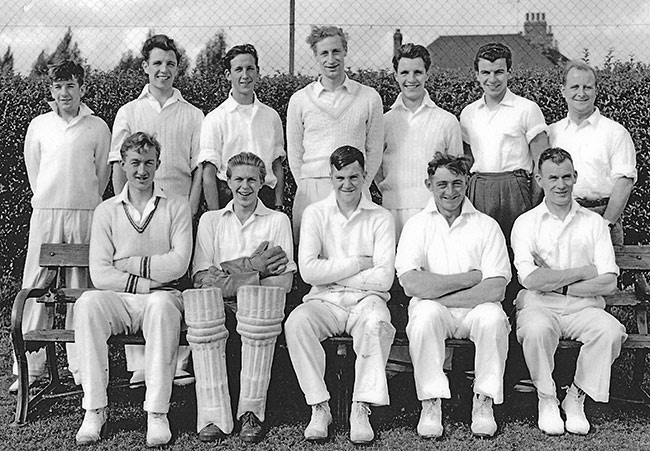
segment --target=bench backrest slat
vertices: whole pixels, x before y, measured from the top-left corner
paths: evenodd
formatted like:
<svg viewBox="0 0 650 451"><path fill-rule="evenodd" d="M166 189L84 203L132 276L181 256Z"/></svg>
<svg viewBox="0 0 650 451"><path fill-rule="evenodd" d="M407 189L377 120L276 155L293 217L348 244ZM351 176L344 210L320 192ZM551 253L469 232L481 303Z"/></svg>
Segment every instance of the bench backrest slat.
<svg viewBox="0 0 650 451"><path fill-rule="evenodd" d="M627 245L625 246L618 246L615 248L616 256L616 262L621 270L644 271L650 271L650 246L632 245Z"/></svg>
<svg viewBox="0 0 650 451"><path fill-rule="evenodd" d="M40 250L39 265L43 267L88 267L89 257L89 244L63 244L43 243Z"/></svg>

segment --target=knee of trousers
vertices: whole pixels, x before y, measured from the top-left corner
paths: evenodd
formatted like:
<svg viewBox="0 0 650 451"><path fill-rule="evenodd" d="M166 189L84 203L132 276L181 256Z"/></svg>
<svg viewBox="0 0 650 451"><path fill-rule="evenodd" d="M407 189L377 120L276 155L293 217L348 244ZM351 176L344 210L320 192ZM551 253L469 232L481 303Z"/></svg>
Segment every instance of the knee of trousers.
<svg viewBox="0 0 650 451"><path fill-rule="evenodd" d="M263 286L243 286L238 289L237 298L237 331L241 336L245 338L262 340L275 338L281 333L282 327L281 323L284 318L284 311L286 295L284 289L279 287Z"/></svg>
<svg viewBox="0 0 650 451"><path fill-rule="evenodd" d="M519 312L517 319L517 328L516 333L518 341L521 343L525 340L544 341L555 335L559 339L559 333L552 323L540 317L536 317L535 312L523 310Z"/></svg>
<svg viewBox="0 0 650 451"><path fill-rule="evenodd" d="M179 294L177 292L163 291L156 291L147 295L143 318L143 323L155 318L161 320L167 324L180 324L183 315L181 306L178 299Z"/></svg>
<svg viewBox="0 0 650 451"><path fill-rule="evenodd" d="M99 291L87 291L81 295L75 303L74 320L74 327L85 326L96 323L98 320L107 322L110 320L104 312L106 304L106 299L105 292Z"/></svg>
<svg viewBox="0 0 650 451"><path fill-rule="evenodd" d="M408 321L406 328L407 336L414 338L424 333L428 333L431 331L439 331L444 334L445 329L444 324L445 307L436 302L421 300L409 310Z"/></svg>
<svg viewBox="0 0 650 451"><path fill-rule="evenodd" d="M507 316L500 305L495 303L485 303L477 306L474 309L478 319L476 324L479 329L488 330L500 330L506 335L509 333L510 327Z"/></svg>
<svg viewBox="0 0 650 451"><path fill-rule="evenodd" d="M618 345L620 347L622 343L627 337L625 328L619 321L612 317L607 319L596 322L593 327L589 331L585 333L584 338L585 343L593 341L608 345L609 346L614 346Z"/></svg>

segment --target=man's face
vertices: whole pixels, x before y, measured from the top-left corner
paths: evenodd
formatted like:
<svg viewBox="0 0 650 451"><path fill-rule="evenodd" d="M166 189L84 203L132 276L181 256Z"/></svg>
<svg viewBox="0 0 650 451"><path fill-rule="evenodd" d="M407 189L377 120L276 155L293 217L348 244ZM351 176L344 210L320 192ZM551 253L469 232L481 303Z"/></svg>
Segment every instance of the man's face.
<svg viewBox="0 0 650 451"><path fill-rule="evenodd" d="M327 37L316 43L314 57L319 66L320 72L323 77L335 80L339 80L344 76L346 51L345 51L342 40L340 36Z"/></svg>
<svg viewBox="0 0 650 451"><path fill-rule="evenodd" d="M534 176L539 186L543 189L546 201L551 204L560 207L571 203L573 188L577 178L577 173L574 169L572 162L568 159L556 165L553 161L549 160L544 161L540 169L539 173Z"/></svg>
<svg viewBox="0 0 650 451"><path fill-rule="evenodd" d="M477 79L486 96L493 100L500 101L503 97L507 88L507 84L509 75L505 58L500 58L492 62L481 58L478 62L478 70L476 74Z"/></svg>
<svg viewBox="0 0 650 451"><path fill-rule="evenodd" d="M133 150L129 150L121 162L121 166L125 172L129 186L137 190L144 192L151 188L154 180L154 176L156 171L159 166L160 162L156 154L155 148L151 147L145 147L139 152Z"/></svg>
<svg viewBox="0 0 650 451"><path fill-rule="evenodd" d="M79 110L81 99L85 92L85 87L80 85L74 76L71 80L65 80L53 81L50 90L53 98L60 113L72 116L76 116Z"/></svg>
<svg viewBox="0 0 650 451"><path fill-rule="evenodd" d="M429 77L423 59L419 58L412 59L408 58L401 58L398 63L397 71L395 73L395 78L401 90L402 96L414 103L420 103L424 97L425 93L425 83Z"/></svg>
<svg viewBox="0 0 650 451"><path fill-rule="evenodd" d="M597 92L595 75L590 71L573 68L568 72L566 82L563 88L563 95L566 101L569 110L570 116L577 116L583 118L590 116L595 111L595 103Z"/></svg>
<svg viewBox="0 0 650 451"><path fill-rule="evenodd" d="M430 176L424 181L427 188L432 192L438 211L446 216L459 214L461 210L463 199L464 201L467 185L467 176L456 174L444 167L439 167L432 176Z"/></svg>
<svg viewBox="0 0 650 451"><path fill-rule="evenodd" d="M358 203L361 197L363 184L366 176L365 170L361 166L357 160L351 163L338 170L334 166L330 165L330 177L337 202L349 205Z"/></svg>
<svg viewBox="0 0 650 451"><path fill-rule="evenodd" d="M258 193L262 186L259 168L249 165L240 165L232 167L231 175L227 182L232 192L235 205L243 208L252 207L256 205Z"/></svg>
<svg viewBox="0 0 650 451"><path fill-rule="evenodd" d="M226 77L231 83L232 89L234 94L242 96L248 96L253 94L258 77L258 72L254 57L250 54L241 54L234 57L230 64L230 69L226 69L225 72Z"/></svg>
<svg viewBox="0 0 650 451"><path fill-rule="evenodd" d="M178 71L178 63L175 52L171 50L164 50L156 47L151 50L148 60L142 62L143 69L148 76L150 85L163 91L167 91L172 89L173 83Z"/></svg>

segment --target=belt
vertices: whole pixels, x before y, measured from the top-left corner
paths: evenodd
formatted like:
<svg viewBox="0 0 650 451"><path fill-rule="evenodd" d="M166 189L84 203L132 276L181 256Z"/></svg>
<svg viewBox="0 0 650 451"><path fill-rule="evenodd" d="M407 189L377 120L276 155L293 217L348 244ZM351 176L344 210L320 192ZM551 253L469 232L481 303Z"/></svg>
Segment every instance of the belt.
<svg viewBox="0 0 650 451"><path fill-rule="evenodd" d="M475 172L470 175L477 178L488 179L504 179L513 177L519 177L530 178L530 174L526 170L522 169L518 169L513 171L497 172Z"/></svg>
<svg viewBox="0 0 650 451"><path fill-rule="evenodd" d="M608 204L610 198L606 197L608 198L594 199L590 199L578 198L574 199L582 206L586 208L591 208L605 206Z"/></svg>

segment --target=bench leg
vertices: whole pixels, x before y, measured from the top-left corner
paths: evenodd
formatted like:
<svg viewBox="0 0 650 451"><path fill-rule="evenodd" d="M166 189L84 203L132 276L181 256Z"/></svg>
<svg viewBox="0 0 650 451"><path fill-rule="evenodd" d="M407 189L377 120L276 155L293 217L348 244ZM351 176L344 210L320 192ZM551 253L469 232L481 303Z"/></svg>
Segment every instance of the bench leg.
<svg viewBox="0 0 650 451"><path fill-rule="evenodd" d="M645 365L647 350L643 349L634 349L635 357L630 392L624 397L611 397L614 399L621 401L630 403L650 405L650 394L644 389L642 385L645 375Z"/></svg>

